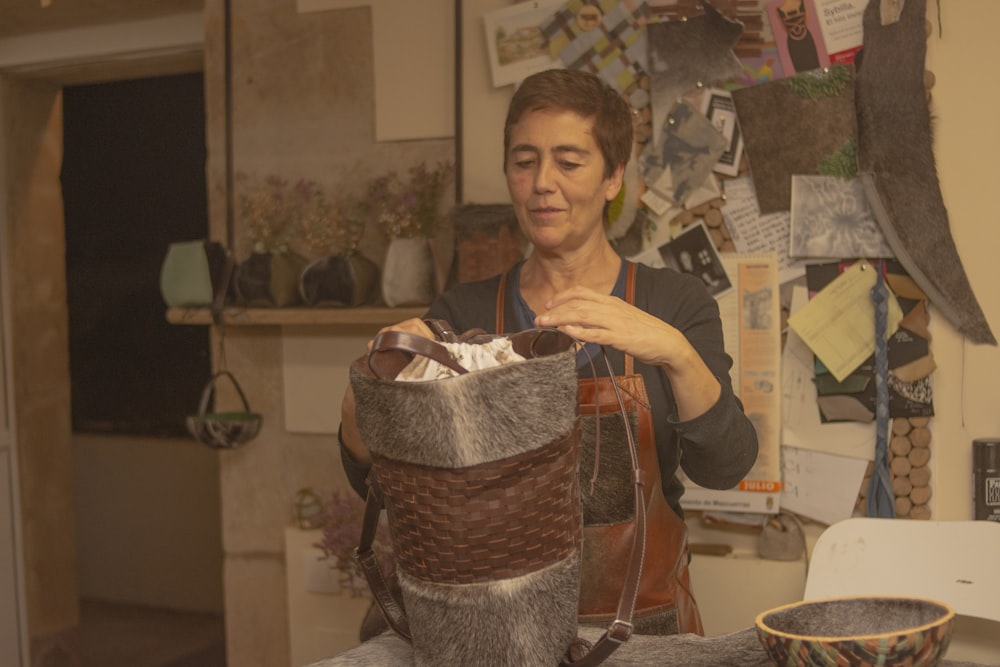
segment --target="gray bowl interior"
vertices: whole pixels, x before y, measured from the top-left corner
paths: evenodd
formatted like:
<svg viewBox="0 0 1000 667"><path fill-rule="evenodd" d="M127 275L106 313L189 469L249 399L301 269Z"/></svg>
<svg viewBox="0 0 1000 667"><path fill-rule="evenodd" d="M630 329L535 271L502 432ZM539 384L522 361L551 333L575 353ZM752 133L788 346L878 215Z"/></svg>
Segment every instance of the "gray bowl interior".
<svg viewBox="0 0 1000 667"><path fill-rule="evenodd" d="M838 600L819 600L765 614L761 622L771 630L786 634L810 637L853 637L900 632L935 623L950 612L946 607L927 600L899 598L859 598Z"/></svg>

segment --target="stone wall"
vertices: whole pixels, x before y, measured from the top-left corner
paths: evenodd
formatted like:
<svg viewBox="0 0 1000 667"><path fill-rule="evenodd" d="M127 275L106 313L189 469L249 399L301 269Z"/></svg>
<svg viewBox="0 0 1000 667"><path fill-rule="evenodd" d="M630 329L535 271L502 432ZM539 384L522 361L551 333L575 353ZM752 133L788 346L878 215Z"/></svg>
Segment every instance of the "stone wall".
<svg viewBox="0 0 1000 667"><path fill-rule="evenodd" d="M392 168L402 173L413 164L455 159L453 139L380 143L374 141L374 83L371 15L368 8L297 14L293 3L248 0L233 4L231 61L232 141L233 170L239 173L313 179L334 195L361 187L367 180ZM240 380L251 406L265 415L261 435L243 448L223 454L221 464L225 606L229 663L243 667L280 667L288 664L289 648L285 594L284 528L291 523L295 492L309 486L322 493L345 486L335 435L299 435L284 431L281 326L231 327L225 332L226 364ZM226 105L224 10L221 0L206 1L206 93L209 157L210 224L214 238L227 239ZM375 263L382 264L384 243L373 228L361 248ZM238 220L233 229L238 260L248 256ZM338 338L344 331L328 326L316 334ZM329 396L330 410L339 410L340 396Z"/></svg>

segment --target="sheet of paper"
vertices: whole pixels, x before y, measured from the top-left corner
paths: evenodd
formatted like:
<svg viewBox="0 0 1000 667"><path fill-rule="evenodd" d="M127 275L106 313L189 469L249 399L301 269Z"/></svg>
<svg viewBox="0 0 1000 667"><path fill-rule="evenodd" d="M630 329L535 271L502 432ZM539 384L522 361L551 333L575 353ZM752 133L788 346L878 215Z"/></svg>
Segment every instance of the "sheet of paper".
<svg viewBox="0 0 1000 667"><path fill-rule="evenodd" d="M822 35L831 63L840 63L853 62L863 43L863 15L867 2L844 2L844 0L813 0L819 18Z"/></svg>
<svg viewBox="0 0 1000 667"><path fill-rule="evenodd" d="M776 513L780 505L781 472L780 453L781 421L780 361L781 349L781 323L778 284L777 258L772 254L751 255L736 253L721 253L720 257L728 275L735 281L734 289L718 298L726 348L734 362L731 372L734 389L744 404L745 411L757 431L759 446L758 461L736 489L722 491L705 489L681 476L686 488L682 503L685 508L750 512Z"/></svg>
<svg viewBox="0 0 1000 667"><path fill-rule="evenodd" d="M812 298L808 304L788 319L788 324L814 352L838 381L842 381L874 352L874 308L870 294L877 278L875 271L867 261L859 260ZM890 291L888 301L887 335L893 335L903 315L898 303Z"/></svg>
<svg viewBox="0 0 1000 667"><path fill-rule="evenodd" d="M780 501L783 508L829 525L852 516L868 464L864 460L791 447L782 447L782 463L783 485Z"/></svg>
<svg viewBox="0 0 1000 667"><path fill-rule="evenodd" d="M726 203L721 210L734 245L740 253L752 253L775 252L778 258L779 283L785 283L805 274L805 262L797 261L789 256L790 215L787 210L764 215L760 213L751 177L741 177L725 181Z"/></svg>
<svg viewBox="0 0 1000 667"><path fill-rule="evenodd" d="M865 423L853 422L822 423L817 403L817 390L814 380L815 367L813 353L793 330L788 330L782 354L782 445L869 460L873 458L876 433L874 422ZM796 314L808 301L808 289L802 285L795 285L792 289L790 312Z"/></svg>

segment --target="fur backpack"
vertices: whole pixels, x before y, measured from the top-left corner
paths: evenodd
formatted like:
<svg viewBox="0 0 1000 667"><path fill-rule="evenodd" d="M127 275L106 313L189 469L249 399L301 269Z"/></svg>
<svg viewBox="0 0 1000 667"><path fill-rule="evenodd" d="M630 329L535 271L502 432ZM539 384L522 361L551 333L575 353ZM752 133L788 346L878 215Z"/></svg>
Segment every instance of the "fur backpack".
<svg viewBox="0 0 1000 667"><path fill-rule="evenodd" d="M617 620L592 647L577 638L582 526L579 474L580 439L577 410L576 340L554 329L534 329L501 337L475 332L462 336L462 342L477 345L505 337L522 361L471 372L454 360L443 343L400 332L385 332L374 339L371 353L352 364L350 381L356 398L358 427L374 459L365 522L357 557L385 619L396 633L412 642L415 665L488 664L502 666L597 665L630 635L645 530L637 530L634 566L625 584ZM387 510L401 600L393 596L370 547L382 506ZM413 360L432 359L455 372L453 376L421 382L397 381L397 374ZM429 323L447 343L459 340L440 323Z"/></svg>

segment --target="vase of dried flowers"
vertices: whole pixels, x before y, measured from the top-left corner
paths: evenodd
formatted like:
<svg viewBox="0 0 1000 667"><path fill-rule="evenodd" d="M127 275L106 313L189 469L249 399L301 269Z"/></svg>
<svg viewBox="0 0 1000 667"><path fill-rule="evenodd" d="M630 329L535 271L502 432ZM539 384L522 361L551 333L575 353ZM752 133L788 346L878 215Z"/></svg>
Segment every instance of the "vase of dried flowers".
<svg viewBox="0 0 1000 667"><path fill-rule="evenodd" d="M365 222L352 205L338 207L328 200L319 185L309 181L305 186L309 195L301 213L300 222L303 239L313 259L307 264L300 275L299 291L304 303L314 306L360 306L374 301L379 283L379 271L377 265L357 250L365 229Z"/></svg>
<svg viewBox="0 0 1000 667"><path fill-rule="evenodd" d="M287 180L271 174L261 182L240 173L238 180L243 190L238 198L238 215L243 225L244 239L250 248L249 257L237 266L234 275L234 286L238 296L246 305L283 307L299 304L298 278L306 262L304 257L290 248L295 237L303 193L300 184L293 186Z"/></svg>
<svg viewBox="0 0 1000 667"><path fill-rule="evenodd" d="M444 195L454 176L452 164L444 161L431 170L423 162L409 170L409 179L405 182L391 174L386 183L379 184L385 191L381 200L385 203L377 219L389 238L381 281L383 301L390 307L429 305L437 293L437 286L434 255L430 242L443 218L442 212Z"/></svg>

